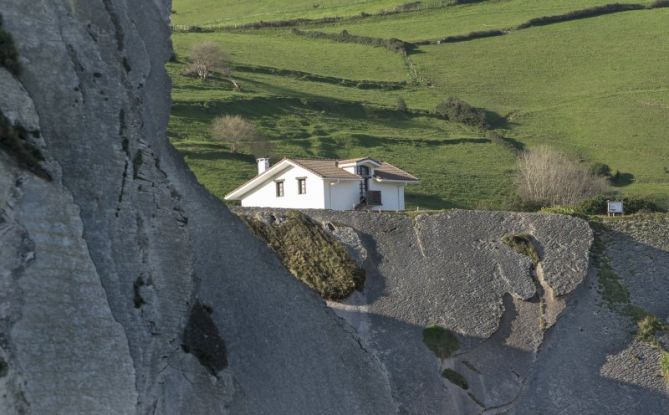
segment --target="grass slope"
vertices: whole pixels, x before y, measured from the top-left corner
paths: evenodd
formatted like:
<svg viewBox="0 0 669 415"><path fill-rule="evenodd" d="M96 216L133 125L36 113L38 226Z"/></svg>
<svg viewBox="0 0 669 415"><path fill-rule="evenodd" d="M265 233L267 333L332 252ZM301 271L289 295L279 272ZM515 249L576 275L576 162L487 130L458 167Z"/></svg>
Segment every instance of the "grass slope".
<svg viewBox="0 0 669 415"><path fill-rule="evenodd" d="M669 115L669 73L666 69L669 44L661 41L669 32L669 9L630 12L530 29L505 36L466 43L423 47L424 54L416 55L416 62L441 90L447 90L460 97L502 114L511 114L513 136L531 145L549 142L588 159L609 164L612 169L634 174L636 181L625 190L640 194L669 194L669 176L664 169L669 163L669 146L666 139ZM440 95L432 94L434 103Z"/></svg>
<svg viewBox="0 0 669 415"><path fill-rule="evenodd" d="M370 13L377 12L383 9L391 9L404 2L396 0L293 0L289 1L281 0L244 1L236 0L174 0L172 21L176 24L191 25L232 24L300 18L315 18L333 16L350 16L365 12Z"/></svg>
<svg viewBox="0 0 669 415"><path fill-rule="evenodd" d="M613 0L516 0L510 1L490 1L481 3L467 4L435 10L428 10L392 16L376 16L368 19L349 22L343 22L331 25L309 26L308 30L319 30L337 32L345 29L354 34L385 38L397 38L407 41L434 39L476 31L484 31L494 29L502 29L515 26L537 16L554 15L585 8L613 3ZM628 0L620 3L649 3L646 1L640 1Z"/></svg>
<svg viewBox="0 0 669 415"><path fill-rule="evenodd" d="M421 177L421 184L407 188L407 206L428 208L465 207L507 208L513 192L514 152L485 138L486 132L441 120L427 114L446 96L456 96L489 111L501 133L529 146L548 142L580 157L586 162L602 162L635 178L632 184L618 189L626 194L656 197L665 204L669 193L669 145L665 139L669 126L669 89L668 60L669 8L622 13L528 29L498 37L453 44L422 46L409 57L426 83L414 85L405 59L383 48L310 39L293 35L288 29L256 30L210 33L177 33L172 37L180 62L167 65L174 85L170 135L201 181L219 198L255 174L253 156L229 153L224 145L208 141L207 124L218 114L239 114L251 120L275 143L277 156L342 157L370 155L396 164ZM345 28L356 34L409 39L427 38L517 24L530 18L608 3L596 0L548 0L540 3L527 0L502 0L372 18L316 29L338 31ZM234 64L284 70L283 75L237 70L235 76L243 90L235 92L227 81L214 79L206 82L180 76L191 44L206 39L220 44L232 57ZM311 17L324 12L307 3L273 1L240 3L223 0L228 18L235 22L258 21L251 14L295 9L299 17ZM176 0L174 20L182 19L188 10L193 13L193 23L202 24L224 15L212 9L206 14L207 0ZM355 87L358 81L407 82L400 90ZM333 6L353 9L370 6L390 8L386 2L332 1ZM413 114L408 116L393 109L398 97L403 97ZM300 71L288 76L285 71Z"/></svg>
<svg viewBox="0 0 669 415"><path fill-rule="evenodd" d="M408 79L400 58L388 50L380 48L370 48L364 45L335 43L324 43L320 41L298 37L285 30L239 33L189 33L173 35L174 46L179 58L186 58L192 44L206 40L220 44L223 50L228 51L233 62L244 64L274 67L361 80L370 79L385 81L402 81ZM360 65L360 59L364 55L366 62L364 66ZM325 45L328 53L323 53Z"/></svg>

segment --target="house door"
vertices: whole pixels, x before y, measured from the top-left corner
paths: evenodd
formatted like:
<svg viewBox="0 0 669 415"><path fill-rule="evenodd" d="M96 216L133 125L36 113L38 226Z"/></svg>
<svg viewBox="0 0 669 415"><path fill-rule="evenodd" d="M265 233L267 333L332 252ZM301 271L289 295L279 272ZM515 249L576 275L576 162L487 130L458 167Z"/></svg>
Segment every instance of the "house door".
<svg viewBox="0 0 669 415"><path fill-rule="evenodd" d="M369 178L365 178L361 180L360 185L360 200L361 202L365 201L367 193L369 189Z"/></svg>
<svg viewBox="0 0 669 415"><path fill-rule="evenodd" d="M358 174L363 178L360 183L360 197L361 201L365 200L369 189L369 180L370 172L369 167L365 166L358 166Z"/></svg>

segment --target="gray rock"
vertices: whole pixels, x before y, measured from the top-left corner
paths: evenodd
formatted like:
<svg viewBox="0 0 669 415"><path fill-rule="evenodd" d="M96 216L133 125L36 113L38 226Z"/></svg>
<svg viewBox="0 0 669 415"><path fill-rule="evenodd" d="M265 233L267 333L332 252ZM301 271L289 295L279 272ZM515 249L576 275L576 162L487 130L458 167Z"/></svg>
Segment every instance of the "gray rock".
<svg viewBox="0 0 669 415"><path fill-rule="evenodd" d="M4 25L14 38L23 68L19 78L0 72L0 109L11 121L40 131L38 139L53 181L45 181L22 169L0 151L1 258L0 269L0 356L8 367L0 382L0 412L43 414L137 413L198 414L394 413L396 408L383 368L374 356L361 348L355 334L313 293L294 280L265 245L249 234L236 217L201 187L165 138L169 111L169 80L163 66L171 53L168 24L169 1L140 2L120 0L73 2L7 0L0 2ZM213 374L182 347L182 335L195 301L211 306L211 318L225 344L227 367Z"/></svg>
<svg viewBox="0 0 669 415"><path fill-rule="evenodd" d="M593 234L586 222L565 216L492 212L456 211L414 217L366 212L339 212L310 210L305 212L328 229L345 244L367 254L364 264L367 274L364 293L354 295L341 304L330 302L330 306L354 327L366 346L376 354L385 366L402 413L410 414L439 413L472 413L510 406L521 393L542 342L545 330L555 323L564 306L564 299L585 277L588 267L588 252ZM422 343L422 329L434 323L459 333L462 347L453 358L441 363ZM531 273L532 264L529 258L512 250L501 240L506 234L532 234L538 243L542 258L537 277ZM470 389L466 392L439 376L444 367L453 367L468 379ZM237 213L270 214L278 219L284 213L280 210L246 209L238 208Z"/></svg>

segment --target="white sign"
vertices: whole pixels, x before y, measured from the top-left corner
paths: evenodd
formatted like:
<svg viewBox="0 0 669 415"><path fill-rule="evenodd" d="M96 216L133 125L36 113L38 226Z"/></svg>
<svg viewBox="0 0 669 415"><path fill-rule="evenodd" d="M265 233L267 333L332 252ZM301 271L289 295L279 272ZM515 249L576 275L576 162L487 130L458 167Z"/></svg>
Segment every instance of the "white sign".
<svg viewBox="0 0 669 415"><path fill-rule="evenodd" d="M607 208L609 214L623 214L623 202L621 201L607 201L608 206L608 210Z"/></svg>

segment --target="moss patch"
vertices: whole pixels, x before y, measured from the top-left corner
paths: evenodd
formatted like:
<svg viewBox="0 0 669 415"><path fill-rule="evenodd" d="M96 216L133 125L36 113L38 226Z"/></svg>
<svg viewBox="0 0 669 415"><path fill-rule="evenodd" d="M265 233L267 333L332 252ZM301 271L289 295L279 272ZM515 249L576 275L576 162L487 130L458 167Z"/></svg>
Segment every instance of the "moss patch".
<svg viewBox="0 0 669 415"><path fill-rule="evenodd" d="M629 291L621 282L619 277L612 268L605 252L605 245L601 238L600 233L604 231L602 225L596 222L589 222L594 232L594 239L591 248L591 258L593 263L598 269L598 281L599 291L603 299L611 309L624 313L633 317L636 315L635 320L643 317L642 313L638 313L638 310L631 308L631 301Z"/></svg>
<svg viewBox="0 0 669 415"><path fill-rule="evenodd" d="M449 368L447 368L442 371L442 376L447 379L452 383L456 385L465 390L469 389L468 388L468 384L464 376L458 372Z"/></svg>
<svg viewBox="0 0 669 415"><path fill-rule="evenodd" d="M453 353L459 349L460 345L458 338L454 333L447 329L437 326L433 326L423 329L423 341L428 348L440 359L445 359L450 357Z"/></svg>
<svg viewBox="0 0 669 415"><path fill-rule="evenodd" d="M45 160L40 151L28 141L29 133L24 127L12 125L10 121L0 112L0 149L4 151L12 157L20 167L25 169L46 180L52 180L51 176L39 163Z"/></svg>
<svg viewBox="0 0 669 415"><path fill-rule="evenodd" d="M20 69L18 58L18 53L16 49L11 35L3 29L2 25L3 25L2 15L0 15L0 66L5 68L14 75L19 75Z"/></svg>
<svg viewBox="0 0 669 415"><path fill-rule="evenodd" d="M256 217L245 215L241 216L254 233L267 242L270 247L274 250L285 267L297 278L311 288L318 292L323 298L331 300L339 300L348 296L356 289L361 289L365 279L365 273L350 256L345 247L318 224L305 215L298 211L290 211L280 220L276 220L272 223L267 223Z"/></svg>
<svg viewBox="0 0 669 415"><path fill-rule="evenodd" d="M184 330L182 345L184 352L193 354L203 366L214 376L221 370L227 367L227 355L225 343L219 334L218 330L211 317L212 311L210 307L199 302L192 307L188 322Z"/></svg>
<svg viewBox="0 0 669 415"><path fill-rule="evenodd" d="M535 266L540 262L541 258L532 236L528 234L510 234L502 237L502 241L518 253L528 256Z"/></svg>
<svg viewBox="0 0 669 415"><path fill-rule="evenodd" d="M598 269L598 281L600 294L610 309L630 318L637 324L636 340L648 343L659 351L662 356L660 364L665 379L669 386L669 357L667 352L663 350L656 336L658 332L669 332L669 326L656 316L637 305L632 303L629 291L622 283L620 278L613 270L605 251L605 246L600 234L606 230L603 224L591 221L590 224L594 232L594 239L591 249L591 258L593 263Z"/></svg>
<svg viewBox="0 0 669 415"><path fill-rule="evenodd" d="M601 267L598 274L599 278L599 286L603 299L610 304L620 304L629 303L630 299L630 294L626 287L623 286L618 276L609 266Z"/></svg>
<svg viewBox="0 0 669 415"><path fill-rule="evenodd" d="M657 316L648 314L637 322L638 327L637 336L639 340L652 343L656 343L656 333L660 331L664 331L668 329L667 325L658 318Z"/></svg>

